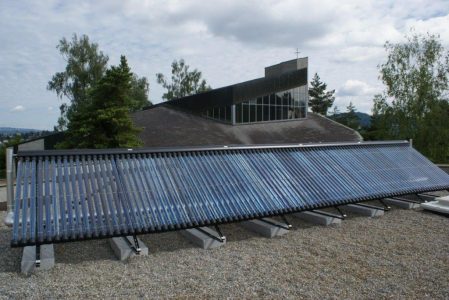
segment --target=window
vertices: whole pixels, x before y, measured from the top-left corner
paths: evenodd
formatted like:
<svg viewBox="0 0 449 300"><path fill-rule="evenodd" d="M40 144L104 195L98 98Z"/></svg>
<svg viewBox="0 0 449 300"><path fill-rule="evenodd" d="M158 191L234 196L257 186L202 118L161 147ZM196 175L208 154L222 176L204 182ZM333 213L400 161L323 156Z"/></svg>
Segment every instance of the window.
<svg viewBox="0 0 449 300"><path fill-rule="evenodd" d="M287 120L305 118L307 113L308 90L306 85L296 88L255 98L235 105L235 124L248 123ZM215 119L230 123L232 120L232 109L230 105L225 107L216 107L205 111L203 115L206 117Z"/></svg>
<svg viewBox="0 0 449 300"><path fill-rule="evenodd" d="M242 123L248 123L249 121L249 103L247 102L243 102L242 105Z"/></svg>
<svg viewBox="0 0 449 300"><path fill-rule="evenodd" d="M250 115L249 122L256 122L256 105L252 103L249 106Z"/></svg>

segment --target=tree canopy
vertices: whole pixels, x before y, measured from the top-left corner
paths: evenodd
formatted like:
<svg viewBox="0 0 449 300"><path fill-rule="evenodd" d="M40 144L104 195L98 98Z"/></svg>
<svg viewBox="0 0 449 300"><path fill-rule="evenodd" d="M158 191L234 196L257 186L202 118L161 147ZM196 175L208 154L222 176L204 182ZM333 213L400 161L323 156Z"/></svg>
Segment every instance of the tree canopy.
<svg viewBox="0 0 449 300"><path fill-rule="evenodd" d="M374 101L372 125L370 137L376 139L413 139L416 148L431 159L438 162L449 162L449 128L447 124L449 117L448 89L449 85L449 53L442 45L438 36L431 34L424 35L412 34L405 42L393 44L388 42L384 45L387 53L387 61L379 65L380 77L386 87L384 93L375 96Z"/></svg>
<svg viewBox="0 0 449 300"><path fill-rule="evenodd" d="M356 113L356 109L352 102L351 101L347 107L346 106L347 111L343 113L339 113L337 107L334 108L334 112L331 118L340 123L353 129L357 130L361 129L360 119L359 118Z"/></svg>
<svg viewBox="0 0 449 300"><path fill-rule="evenodd" d="M139 77L135 74L133 74L131 80L130 98L131 98L130 111L136 111L148 106L153 105L149 100L149 85L148 81L146 77Z"/></svg>
<svg viewBox="0 0 449 300"><path fill-rule="evenodd" d="M205 79L202 79L202 73L196 69L189 71L189 66L185 62L183 58L178 61L174 60L171 66L172 67L171 74L171 82L161 73L156 73L157 82L163 86L167 91L163 94L162 98L165 100L170 100L187 96L207 91L211 89L211 88L207 83Z"/></svg>
<svg viewBox="0 0 449 300"><path fill-rule="evenodd" d="M131 96L133 76L127 63L125 56L121 56L120 65L109 68L97 84L88 92L88 99L85 104L75 111L68 125L65 141L58 147L63 148L111 148L134 147L142 145L137 136L139 129L135 128L128 112L134 101Z"/></svg>
<svg viewBox="0 0 449 300"><path fill-rule="evenodd" d="M58 125L54 128L59 131L66 129L73 113L86 101L88 90L94 86L102 77L107 67L108 57L98 49L98 44L90 42L89 37L85 35L78 37L75 33L70 41L65 38L61 39L57 47L67 64L64 71L55 73L47 86L48 90L55 91L59 98L66 97L70 103L63 103L60 107L61 115L58 121Z"/></svg>
<svg viewBox="0 0 449 300"><path fill-rule="evenodd" d="M55 130L62 131L67 130L67 140L58 147L68 147L72 148L87 147L88 142L84 140L81 136L95 136L90 134L99 128L87 127L90 120L85 120L86 116L90 116L101 107L100 102L111 104L114 99L107 98L99 99L100 95L94 96L94 91L98 91L100 82L104 80L102 84L104 89L106 72L113 73L120 67L107 68L109 57L99 50L98 44L90 42L89 37L85 35L78 37L75 33L70 41L65 38L61 39L57 47L67 63L64 71L55 73L49 82L47 87L50 91L55 91L60 99L67 98L69 103L63 103L60 108L61 114ZM125 59L122 57L128 69L130 79L126 81L127 87L120 89L125 91L127 100L121 104L125 105L119 109L129 112L136 111L152 104L148 99L149 89L149 84L146 77L140 77L130 71ZM100 141L92 146L99 147L104 144L112 147L113 142ZM116 83L109 81L111 90L115 84L122 84L117 78ZM109 126L103 126L102 130L114 130ZM104 97L110 97L114 95L103 93ZM114 131L104 133L109 137ZM88 123L82 125L81 120ZM94 117L99 117L104 111ZM109 73L108 80L112 80ZM126 135L120 131L119 135ZM125 120L115 115L120 120ZM128 142L119 144L126 145ZM134 134L134 130L129 131Z"/></svg>
<svg viewBox="0 0 449 300"><path fill-rule="evenodd" d="M326 116L329 108L333 105L335 98L334 96L335 90L327 91L327 84L321 81L319 76L316 72L311 82L311 86L309 89L309 100L308 104L312 112L321 114Z"/></svg>

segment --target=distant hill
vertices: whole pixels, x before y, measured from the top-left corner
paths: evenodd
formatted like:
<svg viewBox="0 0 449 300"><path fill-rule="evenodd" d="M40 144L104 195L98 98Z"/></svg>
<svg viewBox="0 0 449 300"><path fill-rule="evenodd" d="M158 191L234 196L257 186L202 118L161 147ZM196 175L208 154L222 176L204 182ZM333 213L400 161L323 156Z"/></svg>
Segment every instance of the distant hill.
<svg viewBox="0 0 449 300"><path fill-rule="evenodd" d="M0 127L0 134L5 135L13 135L17 133L22 133L20 134L29 133L39 132L43 130L32 129L20 128L4 127Z"/></svg>
<svg viewBox="0 0 449 300"><path fill-rule="evenodd" d="M365 127L369 127L371 124L371 116L369 114L360 112L356 112L356 114L358 117L360 121L361 126Z"/></svg>
<svg viewBox="0 0 449 300"><path fill-rule="evenodd" d="M369 114L361 112L356 112L356 114L359 119L360 125L363 127L369 127L371 124L371 117ZM334 116L330 116L331 119L338 120L339 117L343 117L348 113L340 113Z"/></svg>

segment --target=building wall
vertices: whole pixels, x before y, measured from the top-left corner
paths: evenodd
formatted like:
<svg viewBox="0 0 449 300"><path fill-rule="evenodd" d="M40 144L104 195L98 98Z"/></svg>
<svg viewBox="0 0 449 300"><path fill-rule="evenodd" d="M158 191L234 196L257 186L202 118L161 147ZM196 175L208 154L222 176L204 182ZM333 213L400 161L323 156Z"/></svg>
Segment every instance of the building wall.
<svg viewBox="0 0 449 300"><path fill-rule="evenodd" d="M39 139L28 142L23 143L18 145L18 151L28 151L41 150L45 150L45 139L43 138L41 139Z"/></svg>
<svg viewBox="0 0 449 300"><path fill-rule="evenodd" d="M300 58L281 63L271 66L265 68L265 77L278 77L282 75L283 74L291 72L302 69L307 69L308 67L308 58L306 57L304 58Z"/></svg>

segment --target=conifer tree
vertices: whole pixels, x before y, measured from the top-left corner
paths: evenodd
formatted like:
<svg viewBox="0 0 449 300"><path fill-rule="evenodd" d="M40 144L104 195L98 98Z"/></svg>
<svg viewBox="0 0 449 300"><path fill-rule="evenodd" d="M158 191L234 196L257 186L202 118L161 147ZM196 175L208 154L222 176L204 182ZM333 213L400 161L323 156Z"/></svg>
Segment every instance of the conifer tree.
<svg viewBox="0 0 449 300"><path fill-rule="evenodd" d="M130 94L132 86L131 84L133 75L127 63L125 56L121 56L120 66L113 66L107 70L104 76L90 92L88 99L88 104L81 107L74 114L71 121L68 126L67 133L68 137L60 147L75 148L112 148L135 147L141 145L141 143L137 136L139 129L135 128L129 114L129 110L133 103Z"/></svg>
<svg viewBox="0 0 449 300"><path fill-rule="evenodd" d="M309 89L309 100L308 104L312 111L312 112L321 114L326 116L329 108L332 107L335 98L334 96L335 90L327 91L327 84L321 81L317 73L316 72L311 82L311 86Z"/></svg>

